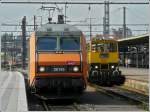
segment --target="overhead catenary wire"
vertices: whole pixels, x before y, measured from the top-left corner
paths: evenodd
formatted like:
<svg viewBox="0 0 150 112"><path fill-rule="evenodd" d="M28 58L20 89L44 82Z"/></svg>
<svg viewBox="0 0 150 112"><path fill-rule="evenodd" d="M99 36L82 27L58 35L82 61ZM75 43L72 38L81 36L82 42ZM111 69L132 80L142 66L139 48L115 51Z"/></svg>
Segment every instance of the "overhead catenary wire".
<svg viewBox="0 0 150 112"><path fill-rule="evenodd" d="M69 2L65 1L58 1L60 2L56 1L33 1L35 2L31 1L33 2L29 1L25 1L23 2L17 1L1 1L0 3L5 4L67 4L65 3L70 4L82 4L87 5L91 4L95 5L98 4L96 5L102 4L106 4L103 2L90 2L92 1L88 2L79 2L67 1ZM143 5L148 4L150 3L148 2L111 2L113 1L109 2L109 4L139 4L137 5L141 4L142 5L143 3Z"/></svg>
<svg viewBox="0 0 150 112"><path fill-rule="evenodd" d="M94 0L91 2L90 0L90 3L87 4L87 1L86 0L84 0L86 4L90 6L91 9L92 5L96 4L95 1L97 1L98 3L103 2L104 0ZM65 2L62 2L66 4L67 3L67 6L69 3L72 3L72 0L69 0ZM89 25L85 25L85 26L84 25L77 24L75 26L81 26L81 27L84 26L85 27ZM148 25L145 25L143 24L143 25L132 25L132 26L148 26ZM118 3L115 1L112 2L111 0L110 4L113 4L113 3ZM127 2L126 1L124 1L122 3L124 3L127 4ZM58 1L55 0L55 5ZM83 3L83 2L81 2L80 0L79 1L78 3ZM114 26L121 26L121 24L120 25L114 25ZM142 3L147 3L147 2L141 2L141 5ZM49 0L45 0L43 2L45 1L45 2ZM93 4L90 4L90 3L94 2ZM97 26L99 25L99 26L101 26L101 24L99 24ZM62 4L62 3L58 3L58 4ZM6 1L6 2L9 2L9 1ZM30 29L32 26L30 26ZM77 0L74 0L77 1ZM96 25L93 25L96 26ZM30 2L31 0L29 2ZM10 3L10 4L12 4ZM118 2L119 3L119 2ZM125 2L126 2L126 3ZM128 3L129 3L129 2ZM138 2L139 3L139 2ZM29 3L30 4L30 3ZM76 3L75 3L76 4ZM44 5L44 4L43 4ZM137 18L136 19L137 19ZM138 18L139 19L139 18ZM127 24L128 25L128 24Z"/></svg>

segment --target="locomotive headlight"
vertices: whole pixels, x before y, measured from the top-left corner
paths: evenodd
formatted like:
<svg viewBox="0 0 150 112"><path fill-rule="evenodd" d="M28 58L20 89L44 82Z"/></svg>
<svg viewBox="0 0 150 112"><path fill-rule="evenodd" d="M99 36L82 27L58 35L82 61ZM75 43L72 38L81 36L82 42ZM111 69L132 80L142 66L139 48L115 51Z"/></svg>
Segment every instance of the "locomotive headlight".
<svg viewBox="0 0 150 112"><path fill-rule="evenodd" d="M73 71L76 72L80 71L79 70L79 67L75 66L74 68L73 66Z"/></svg>
<svg viewBox="0 0 150 112"><path fill-rule="evenodd" d="M40 67L39 70L40 72L44 72L45 71L45 67Z"/></svg>
<svg viewBox="0 0 150 112"><path fill-rule="evenodd" d="M98 66L96 64L95 69L98 69Z"/></svg>
<svg viewBox="0 0 150 112"><path fill-rule="evenodd" d="M114 69L114 65L112 65L111 68Z"/></svg>

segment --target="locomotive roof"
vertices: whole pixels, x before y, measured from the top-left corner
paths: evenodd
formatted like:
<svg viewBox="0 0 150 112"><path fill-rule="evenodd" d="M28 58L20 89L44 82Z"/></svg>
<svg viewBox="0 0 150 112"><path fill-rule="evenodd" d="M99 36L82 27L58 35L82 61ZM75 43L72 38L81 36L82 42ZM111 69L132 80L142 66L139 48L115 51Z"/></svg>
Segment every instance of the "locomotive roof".
<svg viewBox="0 0 150 112"><path fill-rule="evenodd" d="M36 34L36 35L41 36L45 35L44 34L48 36L51 35L61 35L68 36L66 35L78 36L82 34L81 30L80 30L75 27L71 25L65 24L46 24L44 25L43 25L39 28L37 29Z"/></svg>

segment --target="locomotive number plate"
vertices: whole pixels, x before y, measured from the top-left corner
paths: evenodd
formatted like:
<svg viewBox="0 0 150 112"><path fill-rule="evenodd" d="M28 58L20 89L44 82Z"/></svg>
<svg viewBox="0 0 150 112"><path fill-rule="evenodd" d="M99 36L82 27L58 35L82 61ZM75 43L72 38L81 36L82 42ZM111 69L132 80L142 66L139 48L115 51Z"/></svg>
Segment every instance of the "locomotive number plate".
<svg viewBox="0 0 150 112"><path fill-rule="evenodd" d="M64 72L65 70L65 68L52 68L52 71L55 72Z"/></svg>

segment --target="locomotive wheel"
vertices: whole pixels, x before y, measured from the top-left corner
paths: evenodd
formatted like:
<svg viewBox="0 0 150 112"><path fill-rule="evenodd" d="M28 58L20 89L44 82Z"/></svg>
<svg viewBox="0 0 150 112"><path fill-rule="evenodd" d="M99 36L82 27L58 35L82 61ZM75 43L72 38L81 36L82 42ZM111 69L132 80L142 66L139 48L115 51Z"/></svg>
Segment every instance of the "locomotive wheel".
<svg viewBox="0 0 150 112"><path fill-rule="evenodd" d="M108 72L107 77L107 86L111 87L112 86L111 77L111 72Z"/></svg>
<svg viewBox="0 0 150 112"><path fill-rule="evenodd" d="M103 71L101 75L101 80L100 85L104 85L104 76Z"/></svg>
<svg viewBox="0 0 150 112"><path fill-rule="evenodd" d="M119 75L118 71L113 71L111 78L112 85L113 83L114 85L118 84L118 75Z"/></svg>
<svg viewBox="0 0 150 112"><path fill-rule="evenodd" d="M99 85L102 85L102 80L103 82L102 75L103 75L101 71L99 74L98 81Z"/></svg>
<svg viewBox="0 0 150 112"><path fill-rule="evenodd" d="M116 85L122 85L125 81L125 77L121 75L121 72L119 71L114 71L112 75L112 82Z"/></svg>
<svg viewBox="0 0 150 112"><path fill-rule="evenodd" d="M94 83L95 83L99 82L99 78L98 80L99 75L97 71L91 71L89 77L89 82Z"/></svg>
<svg viewBox="0 0 150 112"><path fill-rule="evenodd" d="M125 76L119 75L117 79L118 79L118 82L115 84L119 86L123 84L124 84L125 80Z"/></svg>
<svg viewBox="0 0 150 112"><path fill-rule="evenodd" d="M101 85L106 86L107 86L107 81L108 77L106 72L103 72L103 84Z"/></svg>
<svg viewBox="0 0 150 112"><path fill-rule="evenodd" d="M91 70L89 73L89 80L88 78L89 82L93 83L93 78Z"/></svg>

